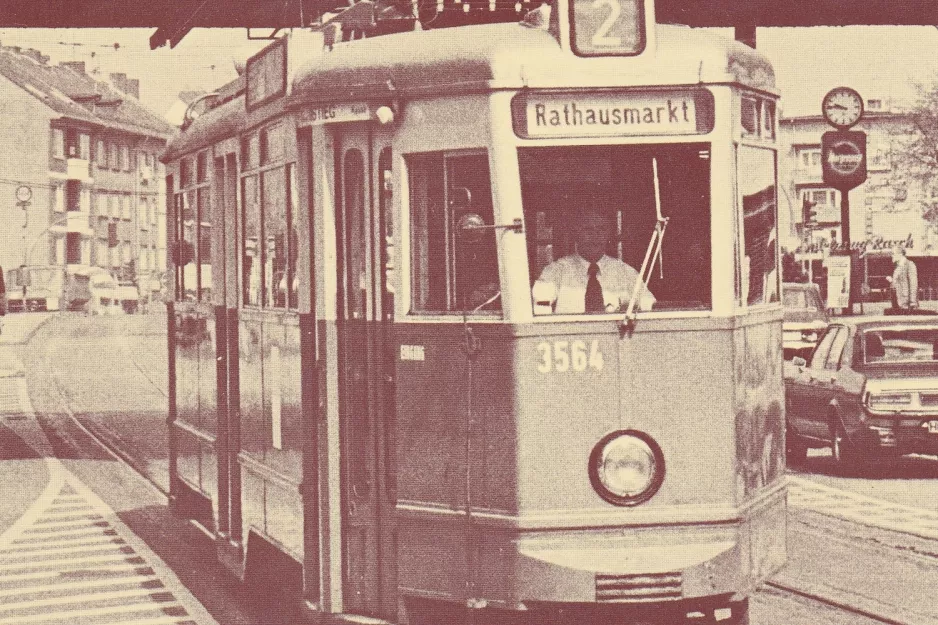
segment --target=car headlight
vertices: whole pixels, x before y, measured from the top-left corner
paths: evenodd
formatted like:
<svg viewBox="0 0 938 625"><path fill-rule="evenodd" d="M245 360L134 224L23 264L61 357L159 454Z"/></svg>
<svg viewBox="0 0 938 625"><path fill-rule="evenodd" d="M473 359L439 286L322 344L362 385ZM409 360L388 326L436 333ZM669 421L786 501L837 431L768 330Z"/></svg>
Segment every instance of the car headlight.
<svg viewBox="0 0 938 625"><path fill-rule="evenodd" d="M620 430L606 435L596 444L590 456L589 467L590 479L595 490L604 500L617 505L637 505L646 501L654 495L662 484L665 473L664 457L659 445L647 434L634 430Z"/></svg>

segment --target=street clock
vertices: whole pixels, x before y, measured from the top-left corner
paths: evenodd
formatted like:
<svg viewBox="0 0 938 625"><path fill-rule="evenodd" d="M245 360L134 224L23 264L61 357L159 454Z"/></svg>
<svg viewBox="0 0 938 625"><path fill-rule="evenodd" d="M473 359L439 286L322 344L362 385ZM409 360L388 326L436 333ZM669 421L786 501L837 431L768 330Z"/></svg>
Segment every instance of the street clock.
<svg viewBox="0 0 938 625"><path fill-rule="evenodd" d="M20 185L16 190L15 194L18 201L22 202L26 202L31 199L32 193L30 187L26 185Z"/></svg>
<svg viewBox="0 0 938 625"><path fill-rule="evenodd" d="M858 122L864 112L863 99L857 91L848 87L836 87L828 92L824 97L822 103L822 111L825 118L831 125L843 130L850 128Z"/></svg>

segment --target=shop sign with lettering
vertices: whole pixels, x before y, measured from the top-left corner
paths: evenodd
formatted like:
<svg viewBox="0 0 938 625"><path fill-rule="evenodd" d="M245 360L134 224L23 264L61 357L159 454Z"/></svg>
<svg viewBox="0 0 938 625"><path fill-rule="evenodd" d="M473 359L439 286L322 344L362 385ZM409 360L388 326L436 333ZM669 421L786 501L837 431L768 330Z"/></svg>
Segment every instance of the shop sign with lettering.
<svg viewBox="0 0 938 625"><path fill-rule="evenodd" d="M708 90L681 91L597 93L522 92L511 101L515 134L523 138L548 138L696 134L709 132L713 126L713 97Z"/></svg>
<svg viewBox="0 0 938 625"><path fill-rule="evenodd" d="M911 232L906 239L888 240L881 237L875 237L865 240L852 242L848 250L857 251L861 257L869 252L888 251L895 246L901 246L909 250L914 249L914 242ZM848 248L841 243L830 241L826 239L821 240L807 245L802 245L794 250L794 254L837 253L847 252Z"/></svg>
<svg viewBox="0 0 938 625"><path fill-rule="evenodd" d="M822 167L824 183L844 192L857 187L867 179L866 153L866 133L859 131L829 131L822 135Z"/></svg>

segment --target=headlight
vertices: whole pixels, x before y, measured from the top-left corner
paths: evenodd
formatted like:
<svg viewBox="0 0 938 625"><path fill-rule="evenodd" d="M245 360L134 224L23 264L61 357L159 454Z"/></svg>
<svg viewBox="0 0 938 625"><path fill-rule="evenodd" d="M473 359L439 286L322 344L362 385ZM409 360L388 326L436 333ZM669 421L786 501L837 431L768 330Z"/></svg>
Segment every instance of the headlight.
<svg viewBox="0 0 938 625"><path fill-rule="evenodd" d="M602 498L611 503L618 505L637 505L646 501L654 495L663 482L665 470L663 453L657 443L647 434L634 430L624 430L610 433L601 439L594 448L590 456L589 473L593 487Z"/></svg>
<svg viewBox="0 0 938 625"><path fill-rule="evenodd" d="M813 330L803 330L801 333L801 341L807 342L816 343L818 338L817 333Z"/></svg>

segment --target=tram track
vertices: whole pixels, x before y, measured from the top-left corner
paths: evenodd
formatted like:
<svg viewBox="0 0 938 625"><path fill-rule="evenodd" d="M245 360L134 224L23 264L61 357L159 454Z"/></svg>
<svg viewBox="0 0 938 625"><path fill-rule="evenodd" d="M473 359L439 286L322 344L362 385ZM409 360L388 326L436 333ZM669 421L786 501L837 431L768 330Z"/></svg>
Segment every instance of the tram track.
<svg viewBox="0 0 938 625"><path fill-rule="evenodd" d="M831 609L851 615L864 618L874 623L880 623L884 625L923 625L927 621L901 620L846 603L811 591L788 584L769 580L763 585L773 590L773 594L791 597L795 597L815 603L827 609Z"/></svg>

